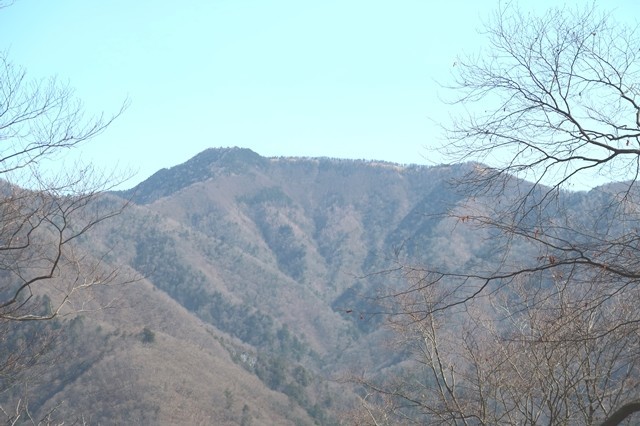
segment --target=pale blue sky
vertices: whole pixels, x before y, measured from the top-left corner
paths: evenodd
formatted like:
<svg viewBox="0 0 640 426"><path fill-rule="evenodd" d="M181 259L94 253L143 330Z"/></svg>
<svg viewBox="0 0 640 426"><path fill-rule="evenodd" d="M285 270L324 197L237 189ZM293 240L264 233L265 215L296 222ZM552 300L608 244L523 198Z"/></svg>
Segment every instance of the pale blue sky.
<svg viewBox="0 0 640 426"><path fill-rule="evenodd" d="M105 168L131 168L139 173L125 186L131 186L161 168L181 163L208 147L235 146L250 148L264 156L321 156L374 159L405 163L433 164L441 161L432 149L442 142L435 122L447 119L447 107L437 98L441 90L435 81L447 82L457 54L476 51L483 43L477 32L488 13L498 5L497 0L439 1L413 0L193 0L189 1L73 0L18 0L13 6L0 10L0 49L7 50L12 61L25 67L30 77L37 78L55 75L71 84L90 112L115 111L126 97L132 102L127 111L106 133L82 148L83 158ZM640 8L634 0L609 1L602 7L617 8L616 14L637 16ZM558 3L548 0L535 1L538 8Z"/></svg>

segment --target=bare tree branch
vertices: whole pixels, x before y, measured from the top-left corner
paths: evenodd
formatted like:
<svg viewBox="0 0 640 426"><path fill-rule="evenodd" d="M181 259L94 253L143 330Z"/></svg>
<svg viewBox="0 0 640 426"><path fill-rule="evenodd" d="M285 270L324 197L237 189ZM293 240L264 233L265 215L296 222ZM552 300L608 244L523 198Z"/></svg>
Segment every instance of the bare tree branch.
<svg viewBox="0 0 640 426"><path fill-rule="evenodd" d="M441 216L455 232L483 239L484 257L466 261L432 259L431 265L399 265L395 270L404 275L408 286L390 291L379 299L389 316L389 325L412 355L413 365L391 380L362 379L358 382L372 393L385 396L387 413L424 423L473 424L596 424L616 418L615 407L624 407L620 413L640 411L633 402L638 398L640 312L635 308L640 300L640 193L636 184L640 169L640 41L638 30L618 23L592 5L551 9L540 16L522 11L511 1L497 10L484 28L489 47L478 55L457 59L449 104L461 113L444 129L448 141L443 150L455 162L470 162L467 175L453 183L466 198ZM595 176L603 176L609 181L624 180L594 189L587 195L570 191L578 184Z"/></svg>

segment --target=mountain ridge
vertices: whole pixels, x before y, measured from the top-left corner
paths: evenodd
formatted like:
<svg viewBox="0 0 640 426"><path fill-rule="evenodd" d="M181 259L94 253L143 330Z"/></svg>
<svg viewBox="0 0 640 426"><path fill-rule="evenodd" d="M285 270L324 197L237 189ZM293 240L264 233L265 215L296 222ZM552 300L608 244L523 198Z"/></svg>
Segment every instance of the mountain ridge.
<svg viewBox="0 0 640 426"><path fill-rule="evenodd" d="M170 195L192 184L225 174L243 173L253 168L262 170L277 163L288 163L292 164L313 163L320 167L337 166L355 166L378 167L400 172L439 166L426 166L414 164L401 164L377 160L361 160L324 157L263 157L248 148L229 147L225 148L209 148L197 154L189 160L169 168L163 168L130 189L115 192L125 198L130 198L138 204L148 204L162 197Z"/></svg>
<svg viewBox="0 0 640 426"><path fill-rule="evenodd" d="M342 412L352 408L358 396L357 389L337 383L344 375L366 368L376 371L391 371L405 356L385 344L387 332L374 298L383 291L405 284L408 277L392 273L399 262L453 269L488 265L501 254L487 231L453 219L449 213L462 215L475 202L455 186L478 169L477 163L433 166L405 165L372 161L290 157L265 158L246 148L211 148L182 164L160 171L130 190L107 195L104 203L133 202L122 215L101 224L83 244L85 250L120 268L126 268L145 279L132 289L121 289L122 307L115 316L109 311L85 316L82 336L96 348L103 342L110 361L82 371L72 384L41 403L41 411L67 399L68 412L79 413L98 403L85 396L88 388L108 390L113 408L103 407L98 420L104 423L119 409L118 419L135 418L162 424L176 423L237 424L250 415L259 424L336 424ZM108 385L108 369L118 365L138 371L130 380L118 374L116 378L132 390L122 399ZM593 202L590 193L571 193L571 201L582 210ZM118 294L116 289L106 291L101 300L112 300ZM232 372L238 383L232 386L229 375L217 369ZM504 195L490 202L508 202L508 195ZM136 391L142 400L132 403ZM521 254L532 256L524 246ZM166 375L161 364L169 363Z"/></svg>

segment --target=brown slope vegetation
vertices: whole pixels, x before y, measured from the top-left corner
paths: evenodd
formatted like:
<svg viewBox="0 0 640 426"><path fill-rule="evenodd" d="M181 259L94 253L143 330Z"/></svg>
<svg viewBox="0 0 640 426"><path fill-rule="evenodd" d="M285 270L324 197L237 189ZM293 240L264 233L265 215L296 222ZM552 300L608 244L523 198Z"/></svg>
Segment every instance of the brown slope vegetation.
<svg viewBox="0 0 640 426"><path fill-rule="evenodd" d="M256 353L267 353L294 359L319 377L330 378L368 359L385 359L374 332L380 317L371 314L376 308L368 305L366 298L375 294L373 286L387 279L366 275L392 266L395 247L404 246L404 252L416 258L434 253L421 250L430 245L429 238L449 239L448 231L436 227L439 219L429 215L444 211L457 200L446 183L465 171L459 167L404 167L392 164L323 159L265 159L245 149L208 150L188 162L151 178L132 193L135 200L151 212L154 223L147 222L134 232L139 243L138 250L156 246L152 254L133 266L149 274L152 281L202 319L256 348ZM170 271L153 274L172 262L167 260L151 268L149 264L164 256L172 257L196 276L184 280L185 270L172 282L164 282ZM292 354L291 344L280 339L283 329L302 342L303 350ZM163 235L170 243L156 241L148 235ZM220 307L234 305L231 311ZM158 196L158 187L166 189ZM209 303L217 297L220 303Z"/></svg>
<svg viewBox="0 0 640 426"><path fill-rule="evenodd" d="M424 167L329 159L264 158L246 149L211 149L181 165L157 173L130 192L118 195L132 198L136 204L127 213L101 227L89 244L98 252L111 248L108 260L114 264L125 264L149 280L136 288L137 298L123 297L118 311L99 313L95 319L114 343L84 375L86 382L77 381L58 392L47 404L65 400L79 400L75 413L92 406L91 414L107 420L116 410L73 395L86 395L80 390L92 383L96 393L109 392L109 380L125 380L129 390L120 407L140 422L177 423L242 422L241 407L259 424L294 422L332 424L354 396L353 390L330 381L349 371L398 372L407 354L387 345L378 306L370 302L382 288L388 289L405 278L377 272L393 269L398 261L435 266L451 271L488 268L495 262L510 262L536 255L527 244L516 244L507 250L495 243L487 229L474 229L462 219L481 204L455 191L451 184L475 169L473 165ZM568 194L568 207L592 204L587 194ZM144 327L155 335L154 343L142 344Z"/></svg>
<svg viewBox="0 0 640 426"><path fill-rule="evenodd" d="M59 391L52 395L39 411L46 412L49 408L59 406L58 410L63 418L83 419L92 424L239 424L242 418L242 409L246 404L250 417L259 424L277 424L312 423L303 410L290 407L286 397L267 388L252 374L231 359L229 352L223 345L224 336L204 324L160 291L156 290L147 282L140 282L126 289L127 296L114 309L98 312L84 318L81 334L84 351L76 350L81 358L91 358L90 367L64 385Z"/></svg>
<svg viewBox="0 0 640 426"><path fill-rule="evenodd" d="M96 424L240 424L243 418L256 424L313 424L307 413L289 402L287 397L268 388L231 355L245 349L240 343L205 324L147 281L143 280L128 286L103 289L94 301L98 307L101 301L118 299L112 307L81 315L75 315L72 320L59 321L64 332L59 335L51 352L47 354L47 361L29 372L28 395L34 419L38 419L52 411L52 420ZM24 398L21 388L14 401L3 401L3 407L15 405L18 398Z"/></svg>
<svg viewBox="0 0 640 426"><path fill-rule="evenodd" d="M198 157L233 158L227 162L220 160L210 163L202 181L192 183L156 200L144 195L137 197L146 201L148 209L182 227L176 246L194 268L203 272L218 290L250 308L257 308L290 327L299 335L304 334L315 351L327 353L342 345L341 334L352 334L353 321L340 314L354 307L334 305L341 297L355 286L369 286L361 277L388 266L394 247L404 245L415 255L437 220L424 215L430 212L445 211L447 199L440 194L447 191L441 168L413 168L394 165L324 159L264 159L247 150L207 150L192 161L195 167L204 167ZM172 175L177 181L190 170L187 164L177 167ZM249 158L245 163L239 160L243 155ZM437 207L429 205L437 197Z"/></svg>
<svg viewBox="0 0 640 426"><path fill-rule="evenodd" d="M330 381L355 368L384 368L401 360L403 356L384 346L377 307L369 302L381 285L393 285L393 277L374 273L393 267L397 254L413 262L479 263L478 254L486 250L486 239L475 240L462 223L453 229L437 215L465 201L448 186L471 166L419 167L370 162L327 159L264 158L246 149L211 149L182 165L159 172L128 193L117 194L136 202L123 215L103 224L85 243L88 250L102 254L111 265L123 265L147 279L125 288L110 288L98 302L115 300L114 308L86 315L79 336L70 347L84 369L67 362L56 367L66 379L52 378L55 391L41 391L40 412L60 404L59 416L90 416L92 423L128 422L168 424L237 424L251 417L255 424L319 423L333 425L340 410L349 405L353 392ZM152 332L153 342L142 342Z"/></svg>

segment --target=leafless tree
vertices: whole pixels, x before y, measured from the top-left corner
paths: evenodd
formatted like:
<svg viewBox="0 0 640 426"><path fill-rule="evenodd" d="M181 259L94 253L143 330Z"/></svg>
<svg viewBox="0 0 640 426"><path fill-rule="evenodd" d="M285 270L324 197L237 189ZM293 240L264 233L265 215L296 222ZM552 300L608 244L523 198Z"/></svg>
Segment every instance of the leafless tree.
<svg viewBox="0 0 640 426"><path fill-rule="evenodd" d="M450 87L459 96L451 103L468 111L452 119L453 126L445 130L449 141L444 149L456 161L484 161L491 166L479 165L457 184L460 190L473 197L475 203L451 213L460 221L481 227L490 227L505 245L504 258L498 270L482 271L472 278L481 285L470 296L490 284L533 270L562 268L568 265L603 282L615 281L615 289L636 281L640 268L636 254L638 208L635 184L639 170L640 138L640 86L640 54L636 29L614 22L612 16L600 15L594 6L583 9L554 9L541 16L524 13L510 3L497 11L485 28L490 47L479 56L459 59L454 68L456 83ZM567 214L567 189L597 176L610 180L625 179L625 183L601 188L603 207L595 218ZM510 258L509 245L515 240L526 241L539 251L524 268L521 261Z"/></svg>
<svg viewBox="0 0 640 426"><path fill-rule="evenodd" d="M55 175L46 169L46 162L102 132L122 111L107 119L101 116L85 119L81 102L73 97L72 91L55 80L33 82L28 80L25 71L11 64L5 56L0 56L0 174L4 179L1 186L0 213L0 272L3 276L3 283L0 287L0 318L15 320L49 319L59 314L76 292L113 279L112 272L100 271L100 262L91 261L88 255L75 249L75 242L97 224L120 212L122 206L105 212L106 203L99 203L99 198L112 182L108 178L100 181L89 167ZM55 290L48 300L53 304L44 311L33 306L34 289L44 282L56 283Z"/></svg>
<svg viewBox="0 0 640 426"><path fill-rule="evenodd" d="M408 334L431 381L413 381L417 387L407 394L407 378L394 385L377 388L377 393L405 403L406 421L424 416L446 423L594 424L603 421L616 425L637 408L639 311L640 245L637 178L640 171L640 42L637 31L598 11L595 6L553 9L540 16L523 12L512 2L502 5L484 27L489 47L478 55L460 58L455 62L452 107L456 114L447 130L446 152L455 162L470 161L476 166L455 185L468 199L444 214L451 224L484 234L493 248L492 259L459 265L429 265L420 269L420 279L409 281L411 286L388 296L399 306L391 323L402 336ZM571 190L597 176L622 183L604 185L585 196ZM439 332L444 316L449 317L464 317L456 327L449 325L446 333Z"/></svg>
<svg viewBox="0 0 640 426"><path fill-rule="evenodd" d="M104 193L117 183L112 176L99 174L90 166L75 165L61 172L54 172L53 163L63 158L66 152L103 132L125 109L127 102L112 116L87 116L81 103L70 88L54 78L36 81L29 79L25 70L11 63L6 53L0 53L0 363L0 393L13 386L20 374L43 361L43 356L57 340L56 332L44 326L17 339L23 323L51 320L63 314L75 313L98 306L92 299L94 290L101 285L126 281L117 271L105 265L99 254L89 252L81 243L91 229L100 223L120 213L127 203L106 199ZM30 421L26 400L21 400L17 410L2 410L9 420ZM11 3L0 2L0 10Z"/></svg>
<svg viewBox="0 0 640 426"><path fill-rule="evenodd" d="M429 279L422 270L414 270L410 279L415 285L415 290L387 299L387 309L396 313L389 317L389 325L395 332L394 347L407 353L410 363L397 367L397 372L379 377L355 377L354 381L363 387L360 424L378 425L403 424L510 424L559 424L596 425L611 417L618 407L627 406L628 395L637 395L640 385L640 337L629 327L606 333L608 323L633 314L636 305L622 298L613 299L606 309L586 310L575 300L572 289L561 279L549 287L537 287L532 281L514 281L509 292L496 292L483 299L476 299L466 304L464 310L437 311L431 308L447 290L446 280L437 286L422 286L421 279Z"/></svg>

